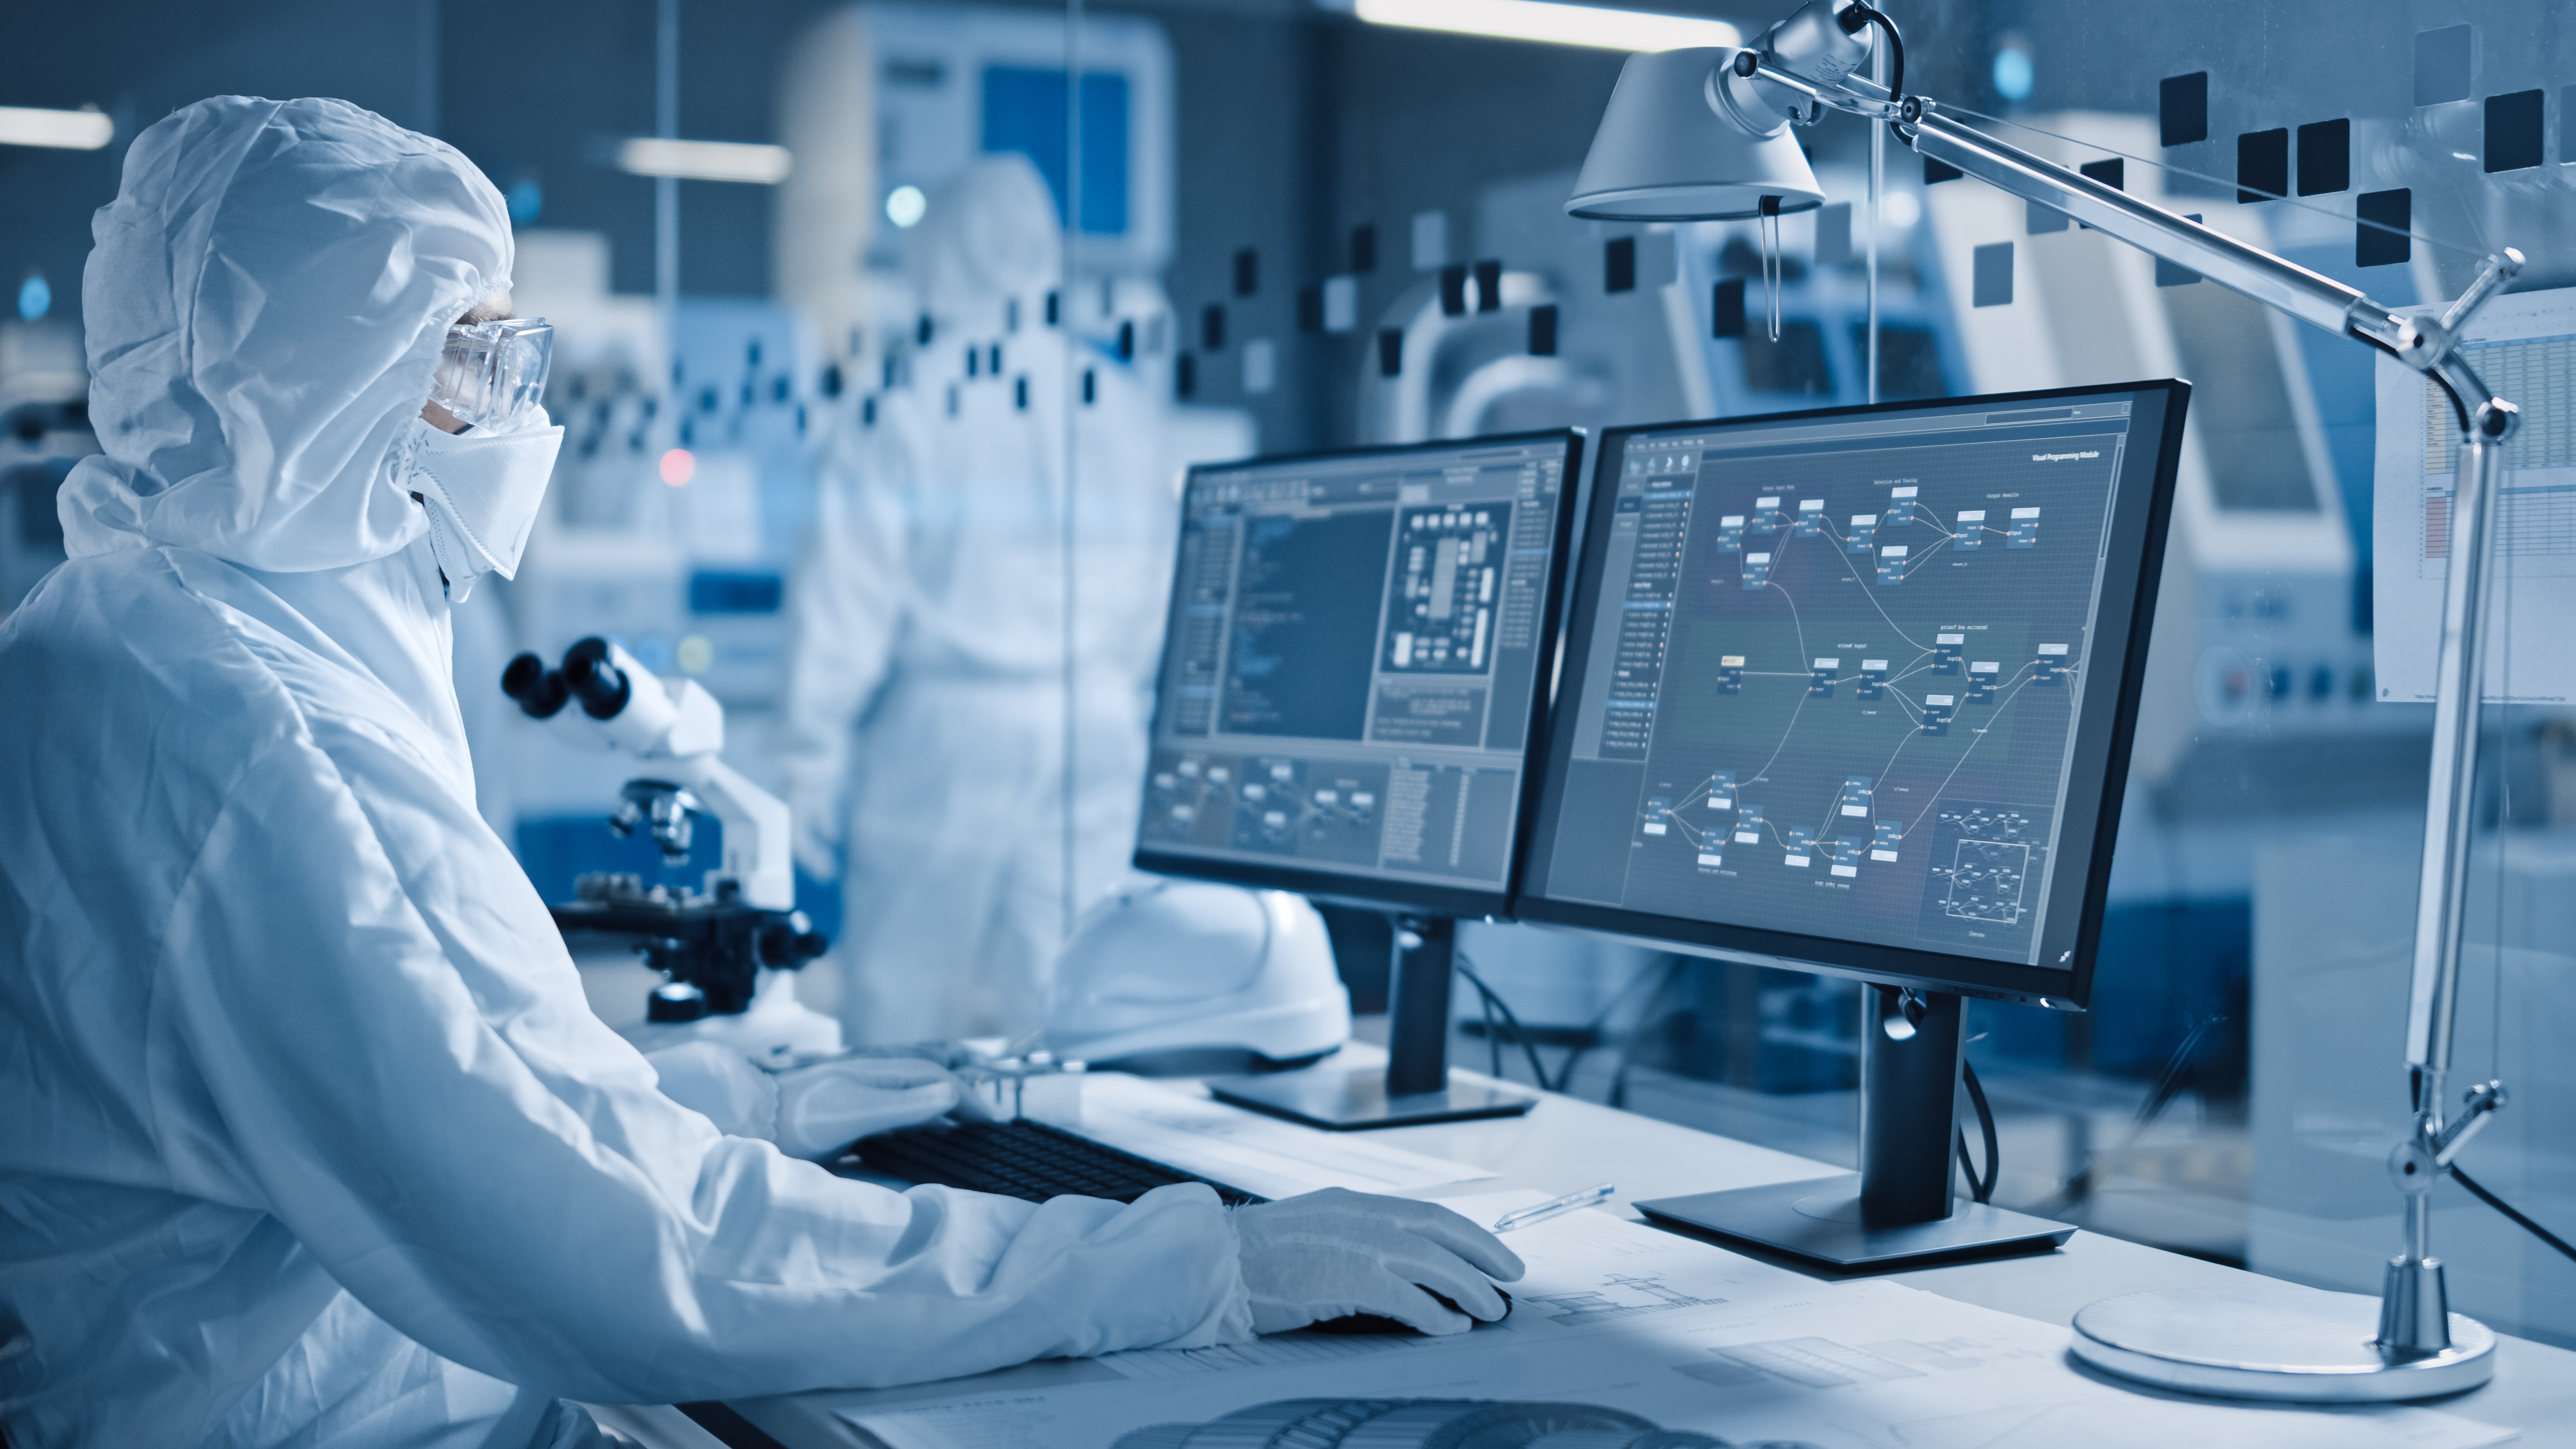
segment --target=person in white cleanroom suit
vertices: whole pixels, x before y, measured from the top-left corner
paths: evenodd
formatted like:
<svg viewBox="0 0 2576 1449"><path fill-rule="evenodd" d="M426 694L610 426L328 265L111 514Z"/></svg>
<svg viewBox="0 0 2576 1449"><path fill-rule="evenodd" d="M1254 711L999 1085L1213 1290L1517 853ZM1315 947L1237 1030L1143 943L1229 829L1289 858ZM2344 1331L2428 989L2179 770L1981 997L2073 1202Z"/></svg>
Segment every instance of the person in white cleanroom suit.
<svg viewBox="0 0 2576 1449"><path fill-rule="evenodd" d="M909 357L910 380L875 399L874 422L846 414L823 452L817 519L802 544L788 594L792 647L783 754L806 873L844 878L844 918L834 955L844 973L843 1030L855 1042L898 1043L980 1034L1016 1037L1040 1024L1045 975L1072 917L1123 879L1133 842L1177 506L1152 391L1113 351L1079 339L1068 400L1065 328L1044 323L1061 271L1058 217L1046 183L1022 155L984 156L932 193L923 219L904 237L907 278L930 322L931 340ZM1066 510L1072 510L1075 756L1065 758ZM1065 477L1067 408L1074 420L1073 478ZM1072 799L1070 888L1065 812L1069 773Z"/></svg>
<svg viewBox="0 0 2576 1449"><path fill-rule="evenodd" d="M1041 1205L933 1187L901 1193L836 1177L798 1155L865 1124L918 1119L958 1102L936 1071L764 1074L710 1046L649 1061L592 1016L544 903L478 814L449 669L449 598L515 563L558 436L541 418L452 434L423 420L449 325L501 309L513 250L502 199L461 155L341 102L221 98L184 108L134 138L117 200L97 214L82 296L100 442L61 492L69 555L0 630L0 1237L0 1426L12 1446L571 1446L606 1442L572 1399L657 1403L940 1378L1041 1356L1217 1342L1357 1310L1444 1330L1484 1317L1503 1311L1486 1278L1518 1263L1482 1231L1430 1205L1331 1193L1227 1213L1204 1186L1164 1188L1129 1206L1069 1196Z"/></svg>

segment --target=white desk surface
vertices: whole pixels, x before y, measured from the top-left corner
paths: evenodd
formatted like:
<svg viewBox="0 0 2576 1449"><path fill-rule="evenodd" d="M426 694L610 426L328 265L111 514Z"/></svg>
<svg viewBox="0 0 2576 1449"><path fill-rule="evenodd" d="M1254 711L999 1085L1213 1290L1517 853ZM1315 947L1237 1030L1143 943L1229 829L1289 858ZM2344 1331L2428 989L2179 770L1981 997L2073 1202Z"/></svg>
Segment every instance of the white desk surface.
<svg viewBox="0 0 2576 1449"><path fill-rule="evenodd" d="M1372 1135L1419 1152L1490 1168L1498 1178L1416 1191L1417 1198L1528 1187L1553 1195L1608 1180L1620 1189L1605 1209L1635 1219L1630 1201L1816 1177L1841 1171L1824 1163L1551 1093L1525 1116L1382 1130ZM1896 1282L2004 1312L2063 1325L2083 1306L2100 1298L2148 1289L2221 1284L2251 1276L2238 1270L2088 1232L2078 1232L2060 1251L1884 1274ZM2522 1430L2522 1445L2576 1445L2576 1352L2500 1335L2496 1378L2482 1389L2431 1405L2480 1421ZM737 1411L792 1449L868 1443L834 1416L835 1409L1054 1381L1049 1364L1039 1363L939 1385L867 1392L821 1393L736 1404ZM1373 1049L1357 1043L1334 1059L1359 1068L1384 1058ZM1788 1259L1768 1260L1803 1271Z"/></svg>

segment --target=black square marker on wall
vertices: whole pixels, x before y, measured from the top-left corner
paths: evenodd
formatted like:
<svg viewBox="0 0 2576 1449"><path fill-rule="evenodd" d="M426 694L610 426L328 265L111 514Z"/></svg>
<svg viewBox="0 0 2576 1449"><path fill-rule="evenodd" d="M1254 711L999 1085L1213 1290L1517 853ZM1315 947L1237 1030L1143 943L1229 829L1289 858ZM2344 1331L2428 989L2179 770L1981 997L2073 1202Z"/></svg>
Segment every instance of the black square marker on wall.
<svg viewBox="0 0 2576 1449"><path fill-rule="evenodd" d="M2272 130L2241 134L2237 139L2237 203L2245 204L2281 198L2289 191L2289 133L2286 127Z"/></svg>
<svg viewBox="0 0 2576 1449"><path fill-rule="evenodd" d="M2065 231L2073 224L2063 212L2035 201L2026 202L2026 230L2028 234L2035 235Z"/></svg>
<svg viewBox="0 0 2576 1449"><path fill-rule="evenodd" d="M2208 135L2209 72L2203 71L2162 79L2159 88L2159 114L2160 142L2165 148L2206 140Z"/></svg>
<svg viewBox="0 0 2576 1449"><path fill-rule="evenodd" d="M1466 283L1469 271L1465 265L1453 265L1442 267L1439 274L1439 291L1441 306L1444 315L1455 317L1466 312Z"/></svg>
<svg viewBox="0 0 2576 1449"><path fill-rule="evenodd" d="M2013 265L2014 243L2007 241L1975 247L1972 258L1972 306L1979 307L2009 305L2013 300Z"/></svg>
<svg viewBox="0 0 2576 1449"><path fill-rule="evenodd" d="M1297 327L1302 332L1318 332L1322 330L1324 321L1323 293L1321 286L1304 286L1299 289L1297 297Z"/></svg>
<svg viewBox="0 0 2576 1449"><path fill-rule="evenodd" d="M1558 308L1552 304L1532 307L1529 313L1528 351L1533 356L1554 356L1557 352Z"/></svg>
<svg viewBox="0 0 2576 1449"><path fill-rule="evenodd" d="M1713 290L1712 311L1712 336L1716 338L1740 338L1746 335L1746 280L1740 276L1716 283Z"/></svg>
<svg viewBox="0 0 2576 1449"><path fill-rule="evenodd" d="M1258 258L1256 249L1244 248L1234 252L1232 267L1233 294L1238 297L1247 297L1255 295L1258 289Z"/></svg>
<svg viewBox="0 0 2576 1449"><path fill-rule="evenodd" d="M1399 376L1401 370L1404 334L1400 328L1382 328L1377 332L1376 337L1380 376L1385 377Z"/></svg>
<svg viewBox="0 0 2576 1449"><path fill-rule="evenodd" d="M1220 304L1210 304L1203 309L1201 335L1202 347L1209 351L1221 350L1226 344L1226 316L1224 307Z"/></svg>
<svg viewBox="0 0 2576 1449"><path fill-rule="evenodd" d="M2350 188L2350 123L2347 118L2301 125L2297 130L2297 194L2304 196L2344 192Z"/></svg>
<svg viewBox="0 0 2576 1449"><path fill-rule="evenodd" d="M1361 224L1352 229L1350 240L1350 272L1362 274L1374 271L1377 261L1377 234L1373 224Z"/></svg>
<svg viewBox="0 0 2576 1449"><path fill-rule="evenodd" d="M1175 357L1174 382L1175 392L1178 398L1186 400L1192 397L1196 390L1196 359L1194 353L1182 352Z"/></svg>
<svg viewBox="0 0 2576 1449"><path fill-rule="evenodd" d="M1476 311L1489 312L1499 310L1502 304L1501 293L1502 263L1498 260L1488 259L1474 262L1473 272L1477 290Z"/></svg>
<svg viewBox="0 0 2576 1449"><path fill-rule="evenodd" d="M1604 248L1604 290L1609 293L1622 293L1634 290L1636 283L1636 241L1632 236L1609 239Z"/></svg>
<svg viewBox="0 0 2576 1449"><path fill-rule="evenodd" d="M2364 267L2405 263L2411 258L2411 238L2406 234L2411 225L2411 190L2402 188L2359 195L2356 202L2357 222L2356 265Z"/></svg>
<svg viewBox="0 0 2576 1449"><path fill-rule="evenodd" d="M2421 106L2463 100L2470 97L2472 84L2473 28L2463 24L2419 32L2415 38L2414 105Z"/></svg>
<svg viewBox="0 0 2576 1449"><path fill-rule="evenodd" d="M1121 362L1132 361L1136 348L1135 322L1131 319L1125 319L1120 322L1116 340L1116 355Z"/></svg>
<svg viewBox="0 0 2576 1449"><path fill-rule="evenodd" d="M2123 158L2113 157L2082 164L2078 169L2082 175L2116 190L2124 190L2125 167Z"/></svg>
<svg viewBox="0 0 2576 1449"><path fill-rule="evenodd" d="M1965 173L1956 167L1926 155L1923 159L1923 178L1925 186L1962 178Z"/></svg>
<svg viewBox="0 0 2576 1449"><path fill-rule="evenodd" d="M2485 103L2484 171L2492 173L2537 167L2543 162L2544 91L2534 89L2489 97Z"/></svg>
<svg viewBox="0 0 2576 1449"><path fill-rule="evenodd" d="M2203 280L2201 274L2157 257L2154 264L2154 282L2157 287L2169 287L2193 284ZM2203 222L2203 214L2187 214L2186 219L2195 223Z"/></svg>

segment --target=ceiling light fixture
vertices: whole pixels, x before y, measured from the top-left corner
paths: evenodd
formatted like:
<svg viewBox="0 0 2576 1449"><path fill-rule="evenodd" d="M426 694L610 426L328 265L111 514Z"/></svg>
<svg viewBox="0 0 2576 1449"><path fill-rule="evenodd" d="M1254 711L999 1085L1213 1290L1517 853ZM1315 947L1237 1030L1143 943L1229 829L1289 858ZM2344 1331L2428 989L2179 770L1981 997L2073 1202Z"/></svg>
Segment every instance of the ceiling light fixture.
<svg viewBox="0 0 2576 1449"><path fill-rule="evenodd" d="M114 122L109 116L94 109L64 110L0 106L0 144L60 149L95 150L104 147L114 138Z"/></svg>
<svg viewBox="0 0 2576 1449"><path fill-rule="evenodd" d="M776 145L636 137L618 143L615 163L620 171L643 176L772 185L784 180L792 168L792 155L786 147Z"/></svg>
<svg viewBox="0 0 2576 1449"><path fill-rule="evenodd" d="M1370 23L1488 37L1639 52L1741 44L1741 32L1731 23L1709 18L1537 0L1357 0L1353 8L1359 19Z"/></svg>

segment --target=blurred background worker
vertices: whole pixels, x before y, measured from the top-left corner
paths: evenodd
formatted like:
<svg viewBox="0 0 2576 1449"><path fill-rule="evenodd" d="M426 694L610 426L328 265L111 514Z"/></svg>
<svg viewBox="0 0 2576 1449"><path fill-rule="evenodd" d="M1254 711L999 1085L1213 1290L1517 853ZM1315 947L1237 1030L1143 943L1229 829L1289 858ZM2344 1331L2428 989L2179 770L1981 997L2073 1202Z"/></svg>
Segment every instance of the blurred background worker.
<svg viewBox="0 0 2576 1449"><path fill-rule="evenodd" d="M1046 182L1024 156L980 158L930 194L926 213L905 237L905 277L920 306L909 380L843 420L826 444L816 509L789 584L791 659L783 759L806 873L844 879L842 1020L852 1041L882 1043L989 1034L1017 1037L1038 1025L1045 971L1074 914L1117 882L1132 844L1175 511L1162 408L1117 344L1082 338L1062 293L1060 224ZM1081 486L1067 488L1068 443Z"/></svg>

